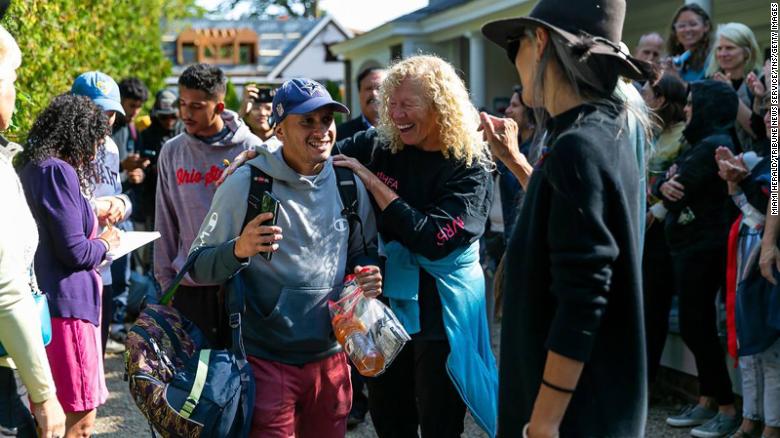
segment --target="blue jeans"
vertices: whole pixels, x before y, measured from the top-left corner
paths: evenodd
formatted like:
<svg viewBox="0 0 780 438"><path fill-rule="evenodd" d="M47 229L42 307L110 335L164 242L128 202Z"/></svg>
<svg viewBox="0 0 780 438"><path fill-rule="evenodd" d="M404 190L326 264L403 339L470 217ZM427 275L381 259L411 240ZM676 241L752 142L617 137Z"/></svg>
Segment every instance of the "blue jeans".
<svg viewBox="0 0 780 438"><path fill-rule="evenodd" d="M774 344L764 351L755 355L740 357L739 362L742 378L743 400L743 417L755 421L759 421L770 427L780 428L780 338Z"/></svg>

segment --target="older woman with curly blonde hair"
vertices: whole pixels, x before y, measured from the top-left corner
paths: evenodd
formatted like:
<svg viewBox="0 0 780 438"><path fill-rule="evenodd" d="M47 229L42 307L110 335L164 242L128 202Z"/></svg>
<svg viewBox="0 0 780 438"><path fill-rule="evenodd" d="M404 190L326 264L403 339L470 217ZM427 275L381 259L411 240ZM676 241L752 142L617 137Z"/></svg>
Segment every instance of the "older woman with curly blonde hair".
<svg viewBox="0 0 780 438"><path fill-rule="evenodd" d="M458 437L463 431L463 420L467 406L480 426L491 436L495 436L497 412L497 372L495 360L490 350L483 274L478 262L478 240L483 233L489 210L492 188L490 173L492 166L487 147L478 131L479 114L469 100L467 89L451 65L436 56L414 56L392 65L381 89L381 106L379 126L336 144L342 155L334 156L334 165L352 168L376 201L379 230L386 259L384 296L412 338L383 375L368 379L371 417L379 437L416 436L419 426L423 437Z"/></svg>

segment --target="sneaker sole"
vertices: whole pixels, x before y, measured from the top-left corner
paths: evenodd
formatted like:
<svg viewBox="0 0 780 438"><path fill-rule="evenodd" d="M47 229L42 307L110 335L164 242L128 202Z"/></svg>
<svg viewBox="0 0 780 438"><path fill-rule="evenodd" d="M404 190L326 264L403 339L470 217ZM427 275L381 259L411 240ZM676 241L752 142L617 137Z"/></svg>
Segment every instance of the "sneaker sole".
<svg viewBox="0 0 780 438"><path fill-rule="evenodd" d="M701 431L691 430L691 436L699 438L714 438L727 437L731 435L733 433L729 432L728 432L724 434L719 434L712 432L705 432Z"/></svg>
<svg viewBox="0 0 780 438"><path fill-rule="evenodd" d="M701 420L678 420L669 418L666 420L666 424L672 427L680 427L678 428L687 427L694 427L699 426L709 421L709 419Z"/></svg>
<svg viewBox="0 0 780 438"><path fill-rule="evenodd" d="M703 431L699 431L695 429L691 430L691 436L699 438L712 438L729 437L737 431L738 427L723 434L719 434L714 432Z"/></svg>

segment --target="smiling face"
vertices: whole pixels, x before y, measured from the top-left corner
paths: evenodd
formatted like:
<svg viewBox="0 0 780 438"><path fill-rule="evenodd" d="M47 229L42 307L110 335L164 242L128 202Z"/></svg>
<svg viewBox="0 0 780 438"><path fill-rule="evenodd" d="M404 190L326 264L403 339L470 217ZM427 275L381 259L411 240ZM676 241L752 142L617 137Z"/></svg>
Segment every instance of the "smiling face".
<svg viewBox="0 0 780 438"><path fill-rule="evenodd" d="M426 98L424 91L418 82L410 78L406 78L391 92L388 102L388 113L394 126L399 132L401 141L405 144L414 146L427 151L433 151L442 149L436 111Z"/></svg>
<svg viewBox="0 0 780 438"><path fill-rule="evenodd" d="M270 117L272 113L272 102L259 103L253 103L252 107L246 118L247 123L255 135L262 135L263 139L267 139L271 135L267 135L273 130L270 124Z"/></svg>
<svg viewBox="0 0 780 438"><path fill-rule="evenodd" d="M686 10L679 14L673 26L677 40L681 43L686 50L690 50L699 42L710 29L709 24L705 24L703 18L691 10Z"/></svg>
<svg viewBox="0 0 780 438"><path fill-rule="evenodd" d="M721 69L725 72L732 72L732 79L738 79L733 75L735 73L743 72L745 63L747 60L747 54L745 49L739 46L732 41L724 37L720 37L715 48L717 61Z"/></svg>
<svg viewBox="0 0 780 438"><path fill-rule="evenodd" d="M315 175L322 169L322 165L329 158L336 136L336 128L333 115L333 107L325 106L309 113L300 115L296 114L289 114L279 125L276 130L277 137L283 144L283 155L288 165L298 173L304 175Z"/></svg>

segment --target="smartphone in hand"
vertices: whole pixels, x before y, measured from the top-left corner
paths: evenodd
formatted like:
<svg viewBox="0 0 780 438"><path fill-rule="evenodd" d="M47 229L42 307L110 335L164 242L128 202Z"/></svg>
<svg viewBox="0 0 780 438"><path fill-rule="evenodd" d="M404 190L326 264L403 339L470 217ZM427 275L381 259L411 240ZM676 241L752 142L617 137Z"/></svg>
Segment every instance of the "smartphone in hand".
<svg viewBox="0 0 780 438"><path fill-rule="evenodd" d="M262 223L261 226L272 226L277 224L277 219L280 205L280 201L269 192L265 191L262 198L260 208L260 214L269 212L273 214L273 218ZM260 255L270 262L273 252L261 252Z"/></svg>

